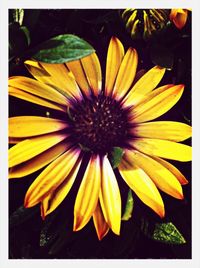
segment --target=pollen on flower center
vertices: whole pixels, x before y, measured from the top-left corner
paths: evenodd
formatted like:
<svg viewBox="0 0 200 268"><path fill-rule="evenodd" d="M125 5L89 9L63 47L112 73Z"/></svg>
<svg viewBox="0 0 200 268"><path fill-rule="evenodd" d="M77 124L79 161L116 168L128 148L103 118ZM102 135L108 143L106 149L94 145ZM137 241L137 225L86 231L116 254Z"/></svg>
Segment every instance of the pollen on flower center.
<svg viewBox="0 0 200 268"><path fill-rule="evenodd" d="M91 151L100 154L104 154L108 152L115 146L123 146L127 138L128 132L128 128L127 111L121 107L120 103L110 97L106 97L102 95L91 99L87 99L74 105L74 109L70 111L70 122L72 134L71 137L75 142L84 148L86 148Z"/></svg>

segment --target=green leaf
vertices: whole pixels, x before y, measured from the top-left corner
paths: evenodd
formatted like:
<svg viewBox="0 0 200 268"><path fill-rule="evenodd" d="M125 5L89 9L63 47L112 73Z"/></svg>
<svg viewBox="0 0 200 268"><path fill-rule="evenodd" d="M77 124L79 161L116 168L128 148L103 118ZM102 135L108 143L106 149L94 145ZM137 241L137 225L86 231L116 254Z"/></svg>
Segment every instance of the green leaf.
<svg viewBox="0 0 200 268"><path fill-rule="evenodd" d="M126 203L125 209L124 213L122 217L122 220L126 221L130 219L131 218L134 204L134 202L131 189L129 189L129 190Z"/></svg>
<svg viewBox="0 0 200 268"><path fill-rule="evenodd" d="M182 244L186 243L185 239L175 226L174 226L172 222L170 222L166 223L156 224L155 227L152 238L155 240L166 243L171 244Z"/></svg>
<svg viewBox="0 0 200 268"><path fill-rule="evenodd" d="M88 43L84 40L80 38L77 36L70 34L66 34L62 35L59 35L48 40L39 45L36 49L36 53L35 51L32 56L36 60L48 63L62 63L71 61L79 59L89 55L94 52L95 52L94 48Z"/></svg>
<svg viewBox="0 0 200 268"><path fill-rule="evenodd" d="M28 46L29 46L31 41L30 38L30 33L27 27L25 26L21 26L20 28L22 32L23 30L25 37L26 35L26 38Z"/></svg>
<svg viewBox="0 0 200 268"><path fill-rule="evenodd" d="M171 52L169 48L167 48L162 45L155 43L151 45L150 53L151 59L154 64L167 69L170 70L172 69L174 61L174 56L172 52Z"/></svg>
<svg viewBox="0 0 200 268"><path fill-rule="evenodd" d="M24 206L20 206L17 210L12 213L9 219L9 225L11 228L23 223L24 222L31 218L34 214L38 212L38 207L36 206L32 208L25 208Z"/></svg>
<svg viewBox="0 0 200 268"><path fill-rule="evenodd" d="M118 167L119 163L120 164L123 154L124 153L122 148L118 147L113 147L113 149L111 153L110 159L112 167L114 168Z"/></svg>

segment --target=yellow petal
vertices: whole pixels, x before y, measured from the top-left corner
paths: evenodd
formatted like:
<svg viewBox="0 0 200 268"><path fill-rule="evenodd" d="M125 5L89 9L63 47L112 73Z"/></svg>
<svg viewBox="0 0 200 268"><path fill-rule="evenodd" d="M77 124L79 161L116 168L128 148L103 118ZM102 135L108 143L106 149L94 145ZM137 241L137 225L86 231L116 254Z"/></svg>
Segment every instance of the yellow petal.
<svg viewBox="0 0 200 268"><path fill-rule="evenodd" d="M109 96L110 95L111 95L116 77L123 58L124 56L124 48L120 40L115 37L112 37L110 41L110 42L108 50L106 66L106 73L105 90L105 94Z"/></svg>
<svg viewBox="0 0 200 268"><path fill-rule="evenodd" d="M66 151L69 147L69 144L68 144L64 141L52 147L40 154L29 160L11 168L10 167L9 173L9 177L10 179L15 178L20 178L28 175L40 169L48 164L58 157L60 155Z"/></svg>
<svg viewBox="0 0 200 268"><path fill-rule="evenodd" d="M18 138L23 137L27 137L40 135L49 133L61 130L68 127L66 122L61 120L43 117L35 116L19 116L17 117L13 117L9 118L9 136L12 137L16 137Z"/></svg>
<svg viewBox="0 0 200 268"><path fill-rule="evenodd" d="M99 240L102 240L108 232L109 231L109 227L104 218L102 210L100 205L98 201L97 206L93 214L93 220L94 224L97 234Z"/></svg>
<svg viewBox="0 0 200 268"><path fill-rule="evenodd" d="M187 145L178 143L171 141L157 139L141 138L137 138L132 142L132 146L138 150L146 154L165 158L184 162L189 161L191 161L192 157L192 147Z"/></svg>
<svg viewBox="0 0 200 268"><path fill-rule="evenodd" d="M58 110L64 112L66 112L66 108L65 107L47 100L43 99L40 97L38 97L30 93L28 93L20 89L9 86L9 95L12 96L22 99L26 101L28 101L36 104L39 105L53 109Z"/></svg>
<svg viewBox="0 0 200 268"><path fill-rule="evenodd" d="M100 199L100 204L101 204L104 216L109 226L115 234L119 235L120 233L121 217L121 198L119 189L117 181L114 172L108 159L106 155L103 159L102 176L101 188Z"/></svg>
<svg viewBox="0 0 200 268"><path fill-rule="evenodd" d="M98 200L100 188L101 176L100 158L97 156L93 155L91 157L85 172L80 186L78 192L75 203L74 210L74 226L72 230L77 231L81 229L88 223L96 208Z"/></svg>
<svg viewBox="0 0 200 268"><path fill-rule="evenodd" d="M170 16L170 20L172 20L176 17L178 9L171 9Z"/></svg>
<svg viewBox="0 0 200 268"><path fill-rule="evenodd" d="M85 73L89 84L91 89L96 96L97 96L102 86L102 79L101 68L98 57L97 57L96 53L93 53L81 59L81 62Z"/></svg>
<svg viewBox="0 0 200 268"><path fill-rule="evenodd" d="M124 57L120 66L119 71L117 75L116 82L114 86L113 93L116 99L121 99L127 92L132 84L135 77L138 61L138 57L137 52L135 49L131 48L129 48Z"/></svg>
<svg viewBox="0 0 200 268"><path fill-rule="evenodd" d="M57 144L63 140L68 136L64 134L47 134L40 137L38 137L27 139L13 146L9 151L9 167L13 167L26 161L34 157L47 150L56 144Z"/></svg>
<svg viewBox="0 0 200 268"><path fill-rule="evenodd" d="M124 161L123 159L118 168L120 173L122 177L128 185L136 194L141 200L143 202L153 210L162 218L164 217L165 213L165 211L163 201L157 188L149 176L145 173L143 169L140 168L133 164L129 167L125 164L125 159Z"/></svg>
<svg viewBox="0 0 200 268"><path fill-rule="evenodd" d="M162 115L172 108L178 101L183 93L184 87L183 85L176 85L178 86L173 86L163 91L159 89L149 94L145 100L146 101L141 103L135 107L133 107L132 114L133 122L135 123L139 123L151 120L156 118Z"/></svg>
<svg viewBox="0 0 200 268"><path fill-rule="evenodd" d="M73 148L72 148L60 156L45 168L40 174L34 181L29 188L26 194L24 204L25 207L31 207L42 201L44 198L56 190L62 183L67 177L76 164L79 156L80 155L80 151Z"/></svg>
<svg viewBox="0 0 200 268"><path fill-rule="evenodd" d="M150 122L138 124L133 128L132 133L134 136L139 137L162 139L164 139L179 142L187 139L191 137L192 132L192 128L188 125L180 122L166 121L157 121L155 122Z"/></svg>
<svg viewBox="0 0 200 268"><path fill-rule="evenodd" d="M74 167L69 174L64 180L55 190L49 197L48 204L48 208L47 206L45 207L44 205L43 213L43 217L45 217L56 209L66 197L70 190L75 180L79 170L81 163L82 159L78 159Z"/></svg>
<svg viewBox="0 0 200 268"><path fill-rule="evenodd" d="M31 78L20 76L14 76L16 77L11 77L8 82L9 86L20 89L21 90L46 100L66 106L68 103L68 99L53 88L43 83Z"/></svg>
<svg viewBox="0 0 200 268"><path fill-rule="evenodd" d="M171 173L175 175L176 179L177 178L181 185L185 185L188 184L188 180L185 177L175 166L168 162L158 157L154 157L156 156L152 157L154 159L168 169Z"/></svg>
<svg viewBox="0 0 200 268"><path fill-rule="evenodd" d="M41 66L50 74L50 79L49 77L50 83L50 84L62 90L66 93L71 97L75 97L77 99L81 99L82 97L80 90L75 80L74 75L70 72L65 64L54 64L44 63L40 62Z"/></svg>
<svg viewBox="0 0 200 268"><path fill-rule="evenodd" d="M70 71L72 72L75 78L75 79L79 86L82 90L86 96L90 96L91 92L90 87L88 83L87 79L85 75L83 67L80 60L76 60L71 62L65 63Z"/></svg>
<svg viewBox="0 0 200 268"><path fill-rule="evenodd" d="M147 72L135 83L133 87L125 98L125 100L123 101L126 106L133 105L135 104L135 100L140 98L140 99L148 93L152 91L160 82L165 73L165 68L162 68L158 66L155 66Z"/></svg>
<svg viewBox="0 0 200 268"><path fill-rule="evenodd" d="M132 164L136 165L144 171L152 180L159 189L168 194L178 199L183 199L182 187L176 177L166 168L161 164L152 158L135 150L133 151L127 150L124 155L124 158L126 162L128 162L129 166L134 165Z"/></svg>

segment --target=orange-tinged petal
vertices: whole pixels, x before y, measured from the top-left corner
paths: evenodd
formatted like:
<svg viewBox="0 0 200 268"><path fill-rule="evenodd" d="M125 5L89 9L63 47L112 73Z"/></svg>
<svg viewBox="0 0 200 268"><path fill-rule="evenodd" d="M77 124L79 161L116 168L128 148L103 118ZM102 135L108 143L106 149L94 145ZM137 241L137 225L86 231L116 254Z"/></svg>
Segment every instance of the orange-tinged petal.
<svg viewBox="0 0 200 268"><path fill-rule="evenodd" d="M174 174L176 178L177 178L181 185L185 185L188 184L188 181L182 173L173 165L167 161L165 161L165 160L158 157L153 156L155 157L150 156L158 162L162 164L165 167L173 174Z"/></svg>
<svg viewBox="0 0 200 268"><path fill-rule="evenodd" d="M15 76L10 78L9 77L8 85L12 87L17 88L21 90L46 100L57 103L60 105L62 105L66 106L68 103L68 99L52 87L34 79L26 77L20 76Z"/></svg>
<svg viewBox="0 0 200 268"><path fill-rule="evenodd" d="M120 173L122 177L128 185L136 194L141 200L143 202L158 214L161 218L164 217L165 213L164 204L159 192L153 181L151 179L144 171L143 169L133 164L128 168L126 163L123 159L118 168Z"/></svg>
<svg viewBox="0 0 200 268"><path fill-rule="evenodd" d="M45 168L40 174L34 181L29 188L26 194L24 204L25 207L31 207L42 201L45 197L54 192L62 183L67 177L70 173L76 164L80 154L80 151L73 148L72 148L60 156Z"/></svg>
<svg viewBox="0 0 200 268"><path fill-rule="evenodd" d="M106 66L106 73L105 90L105 94L109 96L110 95L111 95L116 77L123 58L124 56L124 48L122 44L118 38L114 37L112 37L110 41L109 47L108 50Z"/></svg>
<svg viewBox="0 0 200 268"><path fill-rule="evenodd" d="M91 92L89 84L85 75L84 70L83 68L80 60L76 60L71 62L65 63L70 71L72 72L74 76L76 81L81 89L86 96L90 96Z"/></svg>
<svg viewBox="0 0 200 268"><path fill-rule="evenodd" d="M35 116L16 116L18 117L13 117L9 118L9 136L18 138L23 137L27 137L40 135L49 133L61 130L68 127L66 122L61 120L43 117Z"/></svg>
<svg viewBox="0 0 200 268"><path fill-rule="evenodd" d="M151 93L145 98L145 102L142 102L136 106L133 107L132 112L132 119L134 123L139 123L149 121L154 119L162 115L172 108L178 101L183 93L184 87L183 85L176 85L178 86L173 86L166 89L166 90L162 91L159 89Z"/></svg>
<svg viewBox="0 0 200 268"><path fill-rule="evenodd" d="M43 213L43 217L45 217L56 209L66 197L70 190L75 180L79 170L82 161L81 157L80 159L78 159L74 167L69 174L59 186L49 195L48 206L44 206L46 205L44 203ZM41 201L44 202L45 202L45 200Z"/></svg>
<svg viewBox="0 0 200 268"><path fill-rule="evenodd" d="M56 110L64 112L66 112L66 107L60 105L56 103L54 103L50 101L43 99L42 98L37 96L30 93L28 93L20 89L9 86L9 95L12 96L19 98L23 100L31 102L36 104L39 105L50 108Z"/></svg>
<svg viewBox="0 0 200 268"><path fill-rule="evenodd" d="M99 156L93 155L91 157L85 172L80 186L78 192L75 203L74 210L74 226L72 230L77 231L81 229L88 223L96 208L98 200L100 188L101 178L101 173L100 160Z"/></svg>
<svg viewBox="0 0 200 268"><path fill-rule="evenodd" d="M187 21L188 14L188 10L186 9L172 9L170 15L170 20L174 22L175 26L179 29L182 29L185 25Z"/></svg>
<svg viewBox="0 0 200 268"><path fill-rule="evenodd" d="M113 95L114 95L116 99L121 99L127 93L129 89L132 84L135 77L138 61L138 57L137 52L135 49L131 48L129 48L124 57L121 63L117 76L113 91Z"/></svg>
<svg viewBox="0 0 200 268"><path fill-rule="evenodd" d="M53 146L57 144L66 138L68 136L65 134L47 134L40 137L38 137L27 139L13 146L9 151L9 158L8 156L9 163L9 167L13 167L26 161L38 155L47 150Z"/></svg>
<svg viewBox="0 0 200 268"><path fill-rule="evenodd" d="M81 62L86 76L91 89L96 96L97 96L102 86L102 76L100 63L96 53L93 53L81 59Z"/></svg>
<svg viewBox="0 0 200 268"><path fill-rule="evenodd" d="M165 140L157 139L142 138L138 138L131 142L131 143L133 147L142 152L149 155L161 157L165 158L184 162L189 161L191 161L192 157L192 147L187 145Z"/></svg>
<svg viewBox="0 0 200 268"><path fill-rule="evenodd" d="M81 99L82 97L80 90L75 80L74 75L70 72L65 64L52 64L40 62L41 66L50 74L50 84L62 90L67 94L72 97L74 97L78 99Z"/></svg>
<svg viewBox="0 0 200 268"><path fill-rule="evenodd" d="M100 202L103 212L105 218L109 226L115 234L119 235L120 233L121 219L121 198L119 189L117 181L114 172L108 159L106 155L103 159L102 170L101 188L100 197Z"/></svg>
<svg viewBox="0 0 200 268"><path fill-rule="evenodd" d="M134 136L139 137L162 139L164 139L179 142L187 139L191 137L192 132L192 128L188 125L180 122L166 121L157 121L155 122L150 122L138 124L133 128L132 133Z"/></svg>
<svg viewBox="0 0 200 268"><path fill-rule="evenodd" d="M125 106L134 105L135 105L137 101L150 92L159 84L165 73L165 68L162 68L158 66L155 66L143 75L134 85L123 101Z"/></svg>
<svg viewBox="0 0 200 268"><path fill-rule="evenodd" d="M142 153L135 150L131 151L130 150L126 150L124 157L125 161L128 162L129 166L133 165L133 164L144 170L144 171L152 180L159 189L168 194L178 199L183 199L183 194L181 185L177 178L166 168L161 164L152 158Z"/></svg>
<svg viewBox="0 0 200 268"><path fill-rule="evenodd" d="M66 151L69 147L69 144L68 144L64 141L50 148L42 153L27 161L23 162L23 163L13 167L14 168L10 168L9 173L9 177L10 179L15 178L20 178L28 175L40 169L48 164L58 157L60 155Z"/></svg>
<svg viewBox="0 0 200 268"><path fill-rule="evenodd" d="M102 210L100 205L98 201L97 206L93 214L93 220L94 224L97 234L99 240L102 240L108 232L109 231L109 227L104 218Z"/></svg>

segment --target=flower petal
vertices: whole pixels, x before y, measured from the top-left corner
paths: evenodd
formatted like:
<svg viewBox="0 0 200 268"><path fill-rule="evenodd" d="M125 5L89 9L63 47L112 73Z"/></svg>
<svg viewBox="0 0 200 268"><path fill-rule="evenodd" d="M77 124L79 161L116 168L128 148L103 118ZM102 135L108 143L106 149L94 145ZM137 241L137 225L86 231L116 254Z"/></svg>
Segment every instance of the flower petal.
<svg viewBox="0 0 200 268"><path fill-rule="evenodd" d="M18 117L13 117L9 118L9 136L18 138L23 137L27 137L40 135L49 133L61 130L65 128L67 128L67 126L66 122L61 120L43 117L35 116L16 116Z"/></svg>
<svg viewBox="0 0 200 268"><path fill-rule="evenodd" d="M60 156L45 168L41 174L36 178L29 188L26 194L24 204L25 207L31 207L42 201L44 198L56 190L67 177L76 164L80 154L80 151L73 148Z"/></svg>
<svg viewBox="0 0 200 268"><path fill-rule="evenodd" d="M108 233L109 229L109 227L104 218L102 210L100 205L98 201L97 206L93 214L93 220L94 224L97 234L99 240L102 240L104 236Z"/></svg>
<svg viewBox="0 0 200 268"><path fill-rule="evenodd" d="M8 85L12 87L17 88L21 90L41 98L47 100L51 102L54 102L60 105L64 105L64 106L68 105L68 101L66 97L61 94L56 90L50 86L31 78L20 76L15 76L10 78L9 77Z"/></svg>
<svg viewBox="0 0 200 268"><path fill-rule="evenodd" d="M138 61L138 57L137 52L135 49L131 48L129 48L124 57L121 63L117 76L113 91L113 96L114 94L115 98L119 100L120 99L125 96L125 95L129 89L132 84L135 77Z"/></svg>
<svg viewBox="0 0 200 268"><path fill-rule="evenodd" d="M179 29L182 29L185 25L187 21L188 14L188 10L186 9L172 9L171 13L170 14L170 20L174 22L175 26Z"/></svg>
<svg viewBox="0 0 200 268"><path fill-rule="evenodd" d="M101 188L100 197L100 202L103 212L105 218L109 226L115 234L119 235L120 233L121 217L121 198L119 189L117 181L114 172L108 159L106 155L103 159L102 176Z"/></svg>
<svg viewBox="0 0 200 268"><path fill-rule="evenodd" d="M188 181L182 173L173 165L167 161L164 160L158 157L153 156L155 157L150 156L165 167L177 178L181 185L185 185L188 184Z"/></svg>
<svg viewBox="0 0 200 268"><path fill-rule="evenodd" d="M44 206L46 205L44 203L43 214L43 218L45 217L56 209L66 197L70 190L75 180L79 170L82 161L81 157L80 159L78 159L74 167L69 174L60 185L56 188L54 192L52 192L48 197L47 195L48 201L48 206ZM45 202L43 199L42 203Z"/></svg>
<svg viewBox="0 0 200 268"><path fill-rule="evenodd" d="M29 160L34 157L47 150L56 144L57 144L66 138L68 136L65 134L47 134L40 137L38 137L27 139L13 146L9 151L9 158L8 156L9 163L9 167L13 167L26 161Z"/></svg>
<svg viewBox="0 0 200 268"><path fill-rule="evenodd" d="M68 68L73 74L75 78L75 79L79 86L82 90L86 96L90 96L91 92L90 87L88 83L87 79L85 75L83 67L80 60L76 60L71 62L65 63Z"/></svg>
<svg viewBox="0 0 200 268"><path fill-rule="evenodd" d="M40 169L48 164L58 157L60 155L66 151L69 147L69 144L68 144L64 141L52 147L40 154L29 160L11 168L10 167L9 173L9 177L10 179L15 178L20 178L28 175Z"/></svg>
<svg viewBox="0 0 200 268"><path fill-rule="evenodd" d="M164 90L158 89L149 94L145 100L145 102L142 102L136 106L134 106L132 112L133 122L135 123L139 123L151 120L156 118L162 115L172 108L178 101L183 93L184 87L183 85L176 85L178 86L173 86Z"/></svg>
<svg viewBox="0 0 200 268"><path fill-rule="evenodd" d="M135 100L139 98L140 97L141 98L154 89L160 82L165 73L165 68L162 68L158 66L155 66L147 72L135 83L133 87L123 101L126 106L133 105L135 104Z"/></svg>
<svg viewBox="0 0 200 268"><path fill-rule="evenodd" d="M66 93L71 97L73 97L77 99L81 99L82 97L80 90L75 80L74 75L70 72L65 64L52 64L40 62L41 66L50 74L50 84L62 90Z"/></svg>
<svg viewBox="0 0 200 268"><path fill-rule="evenodd" d="M98 200L99 195L101 178L101 174L100 159L98 155L97 156L93 155L91 157L85 172L84 175L83 179L79 188L75 203L74 210L74 226L72 230L77 231L81 229L88 223L96 208Z"/></svg>
<svg viewBox="0 0 200 268"><path fill-rule="evenodd" d="M133 141L132 144L133 147L142 152L149 155L161 157L165 158L184 162L187 161L191 161L192 157L192 147L187 145L165 140L158 139L138 138Z"/></svg>
<svg viewBox="0 0 200 268"><path fill-rule="evenodd" d="M188 125L180 122L166 121L157 121L155 122L150 122L138 124L133 128L132 134L137 137L153 138L160 139L164 139L179 142L187 139L191 137L192 132L192 128Z"/></svg>
<svg viewBox="0 0 200 268"><path fill-rule="evenodd" d="M111 95L116 77L123 58L124 56L124 48L122 44L118 38L114 37L112 37L110 41L109 47L108 50L106 66L106 74L105 89L105 93L107 96Z"/></svg>
<svg viewBox="0 0 200 268"><path fill-rule="evenodd" d="M81 59L81 62L85 73L89 84L91 89L93 92L95 96L97 96L102 86L102 77L101 68L98 57L96 54L97 53L93 53Z"/></svg>
<svg viewBox="0 0 200 268"><path fill-rule="evenodd" d="M159 189L175 198L179 199L183 199L182 187L181 186L177 178L166 168L158 162L152 158L146 155L135 150L133 151L127 150L124 155L124 159L128 162L130 166L134 164L135 165L142 169L152 180Z"/></svg>
<svg viewBox="0 0 200 268"><path fill-rule="evenodd" d="M36 104L39 105L53 109L64 112L66 112L66 108L65 107L47 100L43 99L32 94L26 92L20 89L9 86L9 95L14 97L19 98L23 100L31 102Z"/></svg>
<svg viewBox="0 0 200 268"><path fill-rule="evenodd" d="M164 204L159 192L153 181L151 179L144 171L144 170L137 166L133 164L129 168L123 159L122 161L118 167L120 173L122 177L128 185L136 194L141 200L143 202L153 210L162 218L164 217L165 213Z"/></svg>

